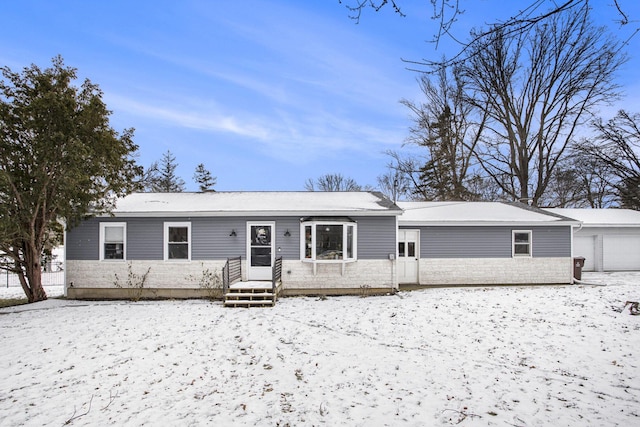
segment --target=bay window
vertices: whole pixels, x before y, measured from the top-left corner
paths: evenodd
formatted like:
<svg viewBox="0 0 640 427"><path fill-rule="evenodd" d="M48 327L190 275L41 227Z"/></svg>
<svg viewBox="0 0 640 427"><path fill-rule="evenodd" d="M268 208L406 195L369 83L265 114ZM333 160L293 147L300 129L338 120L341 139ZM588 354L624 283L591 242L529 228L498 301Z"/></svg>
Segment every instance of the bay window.
<svg viewBox="0 0 640 427"><path fill-rule="evenodd" d="M357 241L356 236L357 226L355 222L351 220L325 220L320 219L303 221L301 226L303 230L302 234L304 241L301 257L304 261L325 262L342 262L355 261L357 257L356 252Z"/></svg>

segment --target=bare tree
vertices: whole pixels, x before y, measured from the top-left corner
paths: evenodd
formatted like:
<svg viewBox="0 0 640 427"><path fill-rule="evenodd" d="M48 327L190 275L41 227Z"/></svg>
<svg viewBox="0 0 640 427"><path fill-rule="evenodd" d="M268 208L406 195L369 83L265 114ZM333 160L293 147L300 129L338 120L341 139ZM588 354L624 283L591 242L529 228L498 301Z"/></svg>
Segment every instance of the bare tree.
<svg viewBox="0 0 640 427"><path fill-rule="evenodd" d="M558 164L552 175L547 191L538 202L538 206L551 207L604 208L617 206L619 198L615 188L611 185L612 169L599 159L584 152L579 146L575 145L570 151Z"/></svg>
<svg viewBox="0 0 640 427"><path fill-rule="evenodd" d="M464 12L465 0L429 0L431 11L431 19L435 24L434 33L431 40L437 48L441 40L446 37L458 44L460 48L456 55L449 58L445 65L450 66L464 61L474 54L473 46L486 40L495 33L507 38L518 37L528 32L535 26L551 21L556 15L578 11L589 6L589 0L566 0L562 1L548 0L531 0L523 5L522 9L506 20L498 21L489 24L486 30L475 33L469 41L464 42L454 34L455 24ZM359 23L366 9L371 9L377 12L390 7L400 17L405 17L400 0L338 0L338 4L344 4L348 11L349 18ZM622 0L613 0L606 5L614 8L618 16L616 23L621 27L626 26L633 21L622 4ZM427 66L429 70L436 63L425 59L420 61L412 60L406 61L418 67ZM640 29L636 28L629 38L633 37Z"/></svg>
<svg viewBox="0 0 640 427"><path fill-rule="evenodd" d="M405 99L400 102L409 108L413 114L413 123L407 143L420 147L425 148L424 162L420 167L419 181L423 194L430 200L468 200L474 197L467 187L467 182L474 157L475 151L487 119L486 109L474 107L475 103L470 102L465 83L461 78L460 69L455 67L450 71L445 67L441 67L435 76L422 75L419 81L420 88L425 97L423 102L417 103Z"/></svg>
<svg viewBox="0 0 640 427"><path fill-rule="evenodd" d="M410 198L416 200L429 200L429 189L425 187L421 179L421 165L419 164L419 160L417 156L403 154L397 151L387 151L386 154L392 158L392 160L388 167L394 169L398 175L402 176L405 182L407 187L406 191Z"/></svg>
<svg viewBox="0 0 640 427"><path fill-rule="evenodd" d="M378 187L382 193L395 203L399 200L406 198L409 194L410 182L408 178L397 166L389 165L387 172L377 177Z"/></svg>
<svg viewBox="0 0 640 427"><path fill-rule="evenodd" d="M368 189L361 186L352 178L345 177L341 174L337 173L325 174L315 180L309 177L305 183L305 189L308 191L327 191L331 192L350 191L360 191Z"/></svg>
<svg viewBox="0 0 640 427"><path fill-rule="evenodd" d="M631 114L621 109L615 117L605 123L602 119L595 120L592 124L597 133L597 137L595 141L583 144L582 150L611 168L614 177L611 181L617 191L623 206L635 209L640 209L640 114Z"/></svg>
<svg viewBox="0 0 640 427"><path fill-rule="evenodd" d="M479 107L485 108L490 117L477 157L482 167L507 196L513 199L531 201L536 206L547 189L557 166L574 138L579 127L585 123L597 106L615 100L618 95L613 75L626 58L621 51L622 44L591 23L587 4L580 9L556 14L514 37L507 37L504 31L490 33L488 41L482 40L473 46L473 54L464 67L470 85L476 92L475 101Z"/></svg>

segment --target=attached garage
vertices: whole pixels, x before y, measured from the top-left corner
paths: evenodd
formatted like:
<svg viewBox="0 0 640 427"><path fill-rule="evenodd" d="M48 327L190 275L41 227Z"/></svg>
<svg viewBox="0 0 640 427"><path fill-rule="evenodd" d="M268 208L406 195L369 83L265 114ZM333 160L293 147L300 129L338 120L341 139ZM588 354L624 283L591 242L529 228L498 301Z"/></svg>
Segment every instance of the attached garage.
<svg viewBox="0 0 640 427"><path fill-rule="evenodd" d="M585 271L640 271L640 212L626 209L547 209L548 211L578 220L583 224L574 230L574 241L573 252L574 256L585 256Z"/></svg>

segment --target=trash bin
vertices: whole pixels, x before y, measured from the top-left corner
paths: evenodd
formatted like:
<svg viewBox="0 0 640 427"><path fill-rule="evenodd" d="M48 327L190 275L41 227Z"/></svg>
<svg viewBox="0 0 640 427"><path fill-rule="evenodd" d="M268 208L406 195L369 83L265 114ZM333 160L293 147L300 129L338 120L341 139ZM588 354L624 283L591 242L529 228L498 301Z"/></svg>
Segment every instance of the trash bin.
<svg viewBox="0 0 640 427"><path fill-rule="evenodd" d="M584 266L585 262L585 258L583 257L574 257L573 262L574 260L573 277L578 280L581 280L582 273L582 269Z"/></svg>

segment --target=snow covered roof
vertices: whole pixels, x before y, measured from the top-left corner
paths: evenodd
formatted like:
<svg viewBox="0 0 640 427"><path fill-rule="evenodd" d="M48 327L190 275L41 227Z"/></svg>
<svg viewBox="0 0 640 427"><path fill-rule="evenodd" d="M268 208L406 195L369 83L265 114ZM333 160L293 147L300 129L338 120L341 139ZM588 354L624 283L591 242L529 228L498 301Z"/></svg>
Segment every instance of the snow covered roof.
<svg viewBox="0 0 640 427"><path fill-rule="evenodd" d="M378 192L306 192L216 192L194 193L190 192L172 193L137 193L131 194L117 201L113 214L117 216L173 216L177 215L206 216L250 215L263 216L290 215L310 216L315 215L399 215L403 212L395 204Z"/></svg>
<svg viewBox="0 0 640 427"><path fill-rule="evenodd" d="M592 209L570 208L550 208L544 210L557 214L572 218L582 222L583 226L598 227L640 227L640 212L628 209Z"/></svg>
<svg viewBox="0 0 640 427"><path fill-rule="evenodd" d="M397 204L404 210L404 214L398 219L399 225L424 225L437 226L460 225L464 226L483 225L567 225L578 224L578 222L560 215L556 215L518 203L486 202L398 202Z"/></svg>

